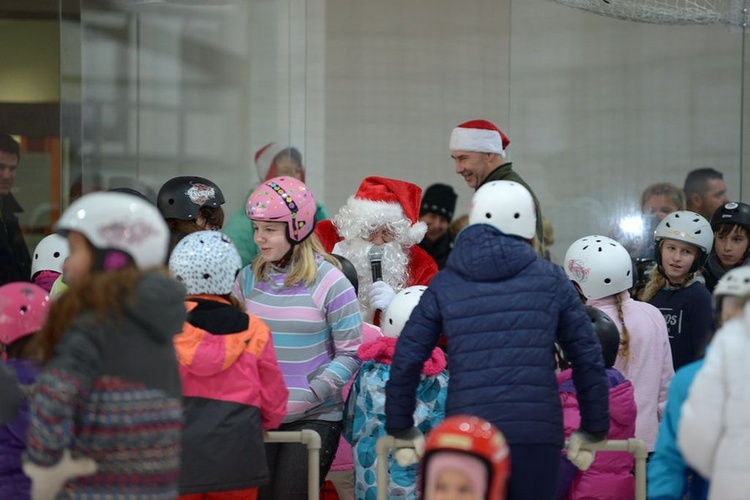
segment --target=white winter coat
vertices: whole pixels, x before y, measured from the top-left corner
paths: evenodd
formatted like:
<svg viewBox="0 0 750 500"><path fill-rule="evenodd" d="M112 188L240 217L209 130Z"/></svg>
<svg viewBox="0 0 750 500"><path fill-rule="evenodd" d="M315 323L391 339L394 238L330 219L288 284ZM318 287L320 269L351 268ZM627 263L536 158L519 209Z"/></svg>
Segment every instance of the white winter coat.
<svg viewBox="0 0 750 500"><path fill-rule="evenodd" d="M710 481L709 499L747 499L750 491L750 382L748 378L748 364L750 360L750 305L746 305L743 317L736 318L726 323L717 333L710 346L704 365L695 378L683 407L678 433L678 444L687 462Z"/></svg>

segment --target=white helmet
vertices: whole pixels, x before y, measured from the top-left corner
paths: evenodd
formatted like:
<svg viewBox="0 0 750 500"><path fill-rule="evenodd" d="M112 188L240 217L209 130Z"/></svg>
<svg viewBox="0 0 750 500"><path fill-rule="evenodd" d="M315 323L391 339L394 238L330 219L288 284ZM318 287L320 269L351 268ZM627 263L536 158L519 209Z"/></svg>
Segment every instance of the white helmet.
<svg viewBox="0 0 750 500"><path fill-rule="evenodd" d="M633 267L630 255L620 243L608 237L597 235L592 235L581 238L570 245L566 253L564 261L565 271L571 281L577 284L586 299L597 299L613 295L631 288L633 284Z"/></svg>
<svg viewBox="0 0 750 500"><path fill-rule="evenodd" d="M655 230L654 239L658 246L659 242L664 239L670 239L689 243L698 247L702 252L694 261L689 272L694 272L698 270L712 248L714 237L710 224L703 216L694 212L680 210L668 214L658 225ZM661 258L661 251L657 248L655 257L658 265L662 265Z"/></svg>
<svg viewBox="0 0 750 500"><path fill-rule="evenodd" d="M742 296L750 293L750 267L746 266L741 266L732 269L725 274L720 278L713 291L713 295L715 299L721 296Z"/></svg>
<svg viewBox="0 0 750 500"><path fill-rule="evenodd" d="M418 285L405 288L395 295L384 312L380 321L380 325L383 335L387 337L399 337L413 310L417 305L427 287L422 285Z"/></svg>
<svg viewBox="0 0 750 500"><path fill-rule="evenodd" d="M658 225L655 230L655 240L657 243L663 239L671 239L681 241L695 245L708 254L713 246L713 232L709 222L701 215L691 211L686 211L680 210L668 214Z"/></svg>
<svg viewBox="0 0 750 500"><path fill-rule="evenodd" d="M141 270L165 264L169 241L169 232L166 223L155 206L134 195L116 192L95 192L82 196L67 208L55 226L55 231L65 236L70 230L82 233L93 246L102 253L102 269L112 269L108 264L109 256L113 251L123 253L132 259L136 266Z"/></svg>
<svg viewBox="0 0 750 500"><path fill-rule="evenodd" d="M517 182L500 180L490 182L480 187L473 196L469 218L469 224L488 224L498 229L505 234L518 236L527 239L532 239L536 233L536 212L534 200L529 190Z"/></svg>
<svg viewBox="0 0 750 500"><path fill-rule="evenodd" d="M47 270L62 273L62 266L69 253L69 251L67 239L57 234L50 234L41 240L35 248L32 258L31 279L39 272Z"/></svg>
<svg viewBox="0 0 750 500"><path fill-rule="evenodd" d="M242 266L241 258L235 246L229 237L218 231L198 231L185 236L174 248L169 259L169 267L175 279L185 286L189 295L208 294L223 295L231 293L234 281Z"/></svg>

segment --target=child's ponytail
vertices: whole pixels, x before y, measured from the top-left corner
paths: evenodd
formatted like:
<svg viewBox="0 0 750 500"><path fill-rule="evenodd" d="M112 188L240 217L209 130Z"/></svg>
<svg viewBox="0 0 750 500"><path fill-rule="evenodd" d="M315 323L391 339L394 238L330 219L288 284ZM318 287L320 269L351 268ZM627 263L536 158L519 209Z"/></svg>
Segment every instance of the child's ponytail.
<svg viewBox="0 0 750 500"><path fill-rule="evenodd" d="M620 337L620 354L623 356L625 367L629 360L629 351L630 335L627 327L625 321L623 307L623 301L622 294L616 294L616 304L619 322L621 326Z"/></svg>

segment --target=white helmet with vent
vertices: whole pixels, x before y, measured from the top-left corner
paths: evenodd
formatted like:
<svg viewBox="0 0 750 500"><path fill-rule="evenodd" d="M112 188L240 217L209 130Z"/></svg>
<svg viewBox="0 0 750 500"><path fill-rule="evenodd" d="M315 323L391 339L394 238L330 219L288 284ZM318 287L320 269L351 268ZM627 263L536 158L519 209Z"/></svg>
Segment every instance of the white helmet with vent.
<svg viewBox="0 0 750 500"><path fill-rule="evenodd" d="M681 241L692 244L698 247L706 254L710 252L713 244L713 232L709 223L704 217L697 213L690 211L679 210L668 214L658 225L655 230L655 240L657 243L663 239L671 239Z"/></svg>
<svg viewBox="0 0 750 500"><path fill-rule="evenodd" d="M633 287L633 267L630 255L620 243L605 236L591 235L583 237L571 244L566 253L564 261L565 271L571 281L577 284L586 299L597 299L613 295Z"/></svg>
<svg viewBox="0 0 750 500"><path fill-rule="evenodd" d="M383 335L387 337L399 337L413 310L417 305L427 287L420 285L405 288L396 294L384 312L381 318L380 325Z"/></svg>
<svg viewBox="0 0 750 500"><path fill-rule="evenodd" d="M532 239L536 233L536 209L533 197L527 188L517 182L500 180L490 182L480 187L473 196L469 218L469 224L490 224L505 234L518 236L527 239Z"/></svg>
<svg viewBox="0 0 750 500"><path fill-rule="evenodd" d="M741 266L732 269L725 274L720 278L713 291L714 299L723 296L741 296L750 294L750 267L746 266Z"/></svg>
<svg viewBox="0 0 750 500"><path fill-rule="evenodd" d="M189 295L207 294L224 295L231 293L235 279L242 267L241 258L235 246L229 237L219 231L200 231L190 234L183 238L174 248L169 260L169 268L176 280L182 283L186 288Z"/></svg>
<svg viewBox="0 0 750 500"><path fill-rule="evenodd" d="M50 234L41 240L35 248L32 258L31 279L38 273L46 270L61 273L63 264L69 253L68 243L67 239L58 234Z"/></svg>

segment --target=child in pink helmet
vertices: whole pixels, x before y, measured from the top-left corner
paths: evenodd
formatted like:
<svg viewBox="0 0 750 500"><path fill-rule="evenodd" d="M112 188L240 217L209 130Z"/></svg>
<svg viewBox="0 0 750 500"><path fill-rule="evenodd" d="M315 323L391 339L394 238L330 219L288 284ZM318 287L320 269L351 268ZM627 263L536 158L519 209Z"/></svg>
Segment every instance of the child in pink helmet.
<svg viewBox="0 0 750 500"><path fill-rule="evenodd" d="M303 182L293 177L276 177L262 183L250 196L247 203L247 216L253 222L254 240L260 251L251 265L243 269L235 282L233 294L245 304L247 312L259 317L271 330L279 365L290 393L286 415L279 431L315 430L321 436L320 479L326 477L339 441L342 423L343 399L342 390L360 365L356 354L362 338L362 324L356 294L351 284L341 271L339 262L324 250L313 233L315 222L316 205L312 194ZM266 452L271 478L269 486L261 488L260 496L284 499L307 497L307 458L302 444L268 444Z"/></svg>
<svg viewBox="0 0 750 500"><path fill-rule="evenodd" d="M26 347L44 323L50 302L47 292L39 286L25 282L15 282L0 286L0 349L4 360L22 386L31 386L35 381L40 369L39 364L28 357ZM22 453L26 447L26 436L29 423L29 407L24 401L14 419L0 428L0 498L15 499L30 498L30 480L22 472Z"/></svg>

